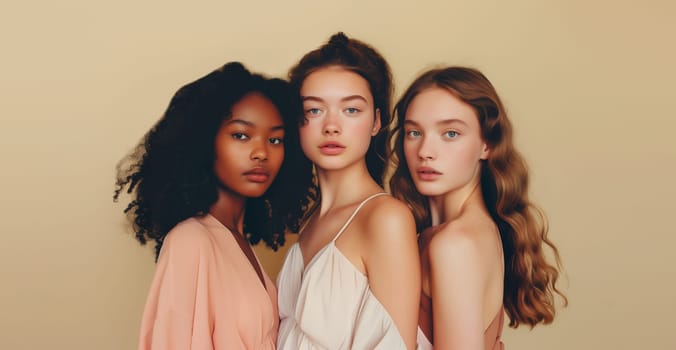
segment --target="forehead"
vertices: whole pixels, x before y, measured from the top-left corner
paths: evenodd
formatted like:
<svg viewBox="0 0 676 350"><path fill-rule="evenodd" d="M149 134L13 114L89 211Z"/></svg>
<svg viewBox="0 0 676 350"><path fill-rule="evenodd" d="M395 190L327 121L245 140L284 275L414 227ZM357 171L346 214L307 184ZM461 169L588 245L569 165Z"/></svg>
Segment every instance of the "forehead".
<svg viewBox="0 0 676 350"><path fill-rule="evenodd" d="M307 76L304 80L301 87L301 95L304 97L311 96L326 99L334 97L340 98L345 96L360 95L370 102L373 100L368 81L358 74L344 68L337 66L329 66L317 70Z"/></svg>
<svg viewBox="0 0 676 350"><path fill-rule="evenodd" d="M283 125L283 120L275 105L265 96L257 92L250 92L232 106L231 116L230 120L242 120L256 124L267 125Z"/></svg>
<svg viewBox="0 0 676 350"><path fill-rule="evenodd" d="M478 120L474 109L468 104L464 102L449 91L445 89L437 87L431 87L424 90L414 97L406 111L406 120L415 122L419 124L428 123L437 123L445 120L456 119L464 122L469 125L478 125Z"/></svg>

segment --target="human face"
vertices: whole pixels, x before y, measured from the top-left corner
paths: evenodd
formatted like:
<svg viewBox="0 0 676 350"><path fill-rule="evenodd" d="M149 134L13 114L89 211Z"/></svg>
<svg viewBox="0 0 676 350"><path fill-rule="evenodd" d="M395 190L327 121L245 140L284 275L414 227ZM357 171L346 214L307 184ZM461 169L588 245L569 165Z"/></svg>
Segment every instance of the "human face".
<svg viewBox="0 0 676 350"><path fill-rule="evenodd" d="M249 93L232 106L231 117L223 122L216 136L215 143L215 152L214 171L221 184L221 188L236 195L249 198L262 196L272 183L282 164L284 156L284 127L283 120L274 104L267 98L257 93Z"/></svg>
<svg viewBox="0 0 676 350"><path fill-rule="evenodd" d="M411 102L407 110L404 125L404 152L411 176L418 191L425 196L438 196L476 184L479 180L480 160L487 158L489 151L481 136L481 130L476 113L473 108L445 89L437 87L431 87L420 92Z"/></svg>
<svg viewBox="0 0 676 350"><path fill-rule="evenodd" d="M300 129L300 139L302 148L306 156L321 170L334 170L343 169L360 162L365 162L365 155L368 149L372 136L376 135L380 127L379 111L374 111L373 99L368 82L358 74L337 66L332 66L317 70L306 77L301 86L301 92L305 117L307 121Z"/></svg>

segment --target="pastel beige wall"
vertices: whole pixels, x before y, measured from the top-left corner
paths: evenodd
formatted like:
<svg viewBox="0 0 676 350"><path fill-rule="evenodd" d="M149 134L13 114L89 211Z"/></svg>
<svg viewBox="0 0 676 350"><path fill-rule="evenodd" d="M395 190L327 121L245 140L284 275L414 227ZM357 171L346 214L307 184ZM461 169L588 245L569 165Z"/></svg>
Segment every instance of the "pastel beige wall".
<svg viewBox="0 0 676 350"><path fill-rule="evenodd" d="M390 1L382 0L331 2L314 1L242 2L112 1L98 4L82 0L67 1L2 5L0 19L1 58L0 71L0 179L2 183L0 233L0 349L132 349L135 345L142 308L153 271L151 252L133 242L121 212L123 205L111 203L115 164L159 117L176 88L231 60L241 60L253 69L281 76L306 51L319 45L336 29L372 43L391 61L399 93L421 70L435 64L460 64L478 67L490 77L502 95L516 127L517 142L532 167L532 196L545 208L551 220L551 237L559 245L568 276L562 283L571 301L551 326L505 331L508 349L676 349L676 264L673 260L676 159L673 131L676 126L674 19L676 5L668 1ZM275 276L282 255L263 254L267 271Z"/></svg>

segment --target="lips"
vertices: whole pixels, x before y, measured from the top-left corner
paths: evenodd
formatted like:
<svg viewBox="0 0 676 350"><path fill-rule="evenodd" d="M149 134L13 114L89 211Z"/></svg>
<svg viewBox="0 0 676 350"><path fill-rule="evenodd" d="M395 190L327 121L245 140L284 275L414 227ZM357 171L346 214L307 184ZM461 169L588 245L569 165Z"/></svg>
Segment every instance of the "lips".
<svg viewBox="0 0 676 350"><path fill-rule="evenodd" d="M243 174L249 181L257 183L263 183L267 181L270 176L269 172L265 168L259 167L257 167L247 171Z"/></svg>
<svg viewBox="0 0 676 350"><path fill-rule="evenodd" d="M419 179L425 181L431 181L435 180L440 177L442 173L433 168L429 167L419 167L416 172L418 176Z"/></svg>
<svg viewBox="0 0 676 350"><path fill-rule="evenodd" d="M326 142L319 145L320 152L323 154L328 155L336 155L341 153L345 150L345 146L337 142L333 141L329 142Z"/></svg>

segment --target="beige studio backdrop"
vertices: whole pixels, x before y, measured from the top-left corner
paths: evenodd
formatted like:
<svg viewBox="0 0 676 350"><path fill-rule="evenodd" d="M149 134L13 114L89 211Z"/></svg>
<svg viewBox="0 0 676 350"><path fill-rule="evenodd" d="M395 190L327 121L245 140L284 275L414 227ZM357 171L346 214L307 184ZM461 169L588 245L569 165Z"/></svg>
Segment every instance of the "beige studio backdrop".
<svg viewBox="0 0 676 350"><path fill-rule="evenodd" d="M469 64L484 71L497 87L515 124L517 142L532 169L532 194L550 216L550 236L560 248L567 275L561 283L571 302L550 326L504 330L506 349L676 349L676 264L673 260L676 158L673 132L676 125L675 67L676 6L670 1L467 1L209 1L107 1L66 0L55 2L4 4L0 8L0 90L1 232L0 257L0 349L134 349L141 315L154 266L151 250L139 246L132 238L121 211L126 203L111 203L115 163L133 147L160 116L176 89L231 60L240 60L254 70L280 76L306 52L320 45L337 29L373 44L387 57L395 74L397 97L418 72L435 64ZM258 249L269 273L275 277L283 255Z"/></svg>

